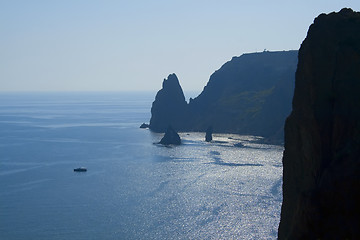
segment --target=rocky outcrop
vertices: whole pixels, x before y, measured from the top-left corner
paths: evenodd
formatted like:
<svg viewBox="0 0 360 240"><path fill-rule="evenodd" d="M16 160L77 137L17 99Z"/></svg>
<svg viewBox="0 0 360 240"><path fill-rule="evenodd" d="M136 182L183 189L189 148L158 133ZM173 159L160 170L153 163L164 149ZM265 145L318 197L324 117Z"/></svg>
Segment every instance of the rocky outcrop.
<svg viewBox="0 0 360 240"><path fill-rule="evenodd" d="M212 126L211 126L207 128L205 137L205 141L207 142L211 142L212 140L212 136L213 130Z"/></svg>
<svg viewBox="0 0 360 240"><path fill-rule="evenodd" d="M177 132L170 126L169 125L166 131L164 136L159 143L165 145L180 145L181 143L181 139Z"/></svg>
<svg viewBox="0 0 360 240"><path fill-rule="evenodd" d="M158 132L164 132L170 124L177 129L182 129L186 121L187 115L187 104L183 91L175 74L170 74L167 79L164 79L161 90L159 90L152 105L151 112L151 116L149 128L153 131Z"/></svg>
<svg viewBox="0 0 360 240"><path fill-rule="evenodd" d="M144 129L149 128L149 124L144 123L140 125L140 128Z"/></svg>
<svg viewBox="0 0 360 240"><path fill-rule="evenodd" d="M177 78L173 73L168 79L164 81L163 89L159 91L153 104L150 128L155 131L164 131L169 124L180 131L199 131L204 132L211 124L217 132L259 135L275 141L283 141L283 125L291 110L291 101L293 94L298 51L290 51L266 52L245 54L239 57L235 57L230 61L226 63L218 70L212 74L208 83L200 95L186 104L185 99Z"/></svg>
<svg viewBox="0 0 360 240"><path fill-rule="evenodd" d="M298 66L296 73L296 84L293 102L293 110L286 121L285 130L285 149L283 159L284 172L283 177L283 201L278 235L279 239L360 239L360 107L360 13L354 12L350 9L344 9L337 13L321 14L310 27L306 38L300 47Z"/></svg>

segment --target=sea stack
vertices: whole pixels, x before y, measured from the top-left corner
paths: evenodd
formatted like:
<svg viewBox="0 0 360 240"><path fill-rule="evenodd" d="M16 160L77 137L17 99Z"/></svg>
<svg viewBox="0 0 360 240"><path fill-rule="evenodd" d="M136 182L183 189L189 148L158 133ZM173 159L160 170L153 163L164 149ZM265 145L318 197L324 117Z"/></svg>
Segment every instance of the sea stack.
<svg viewBox="0 0 360 240"><path fill-rule="evenodd" d="M183 124L184 120L187 116L187 103L183 91L175 74L170 74L167 79L164 79L161 90L159 90L152 105L151 112L151 116L149 128L153 131L158 132L164 132L170 124L172 126L178 130Z"/></svg>
<svg viewBox="0 0 360 240"><path fill-rule="evenodd" d="M278 235L278 239L360 239L360 68L360 13L347 9L342 9L339 13L322 14L316 18L310 27L306 38L303 42L299 51L292 111L285 124L285 149L283 159L283 201Z"/></svg>
<svg viewBox="0 0 360 240"><path fill-rule="evenodd" d="M169 125L166 131L164 136L159 143L165 145L179 145L181 144L181 140L180 137L176 131L170 126Z"/></svg>
<svg viewBox="0 0 360 240"><path fill-rule="evenodd" d="M213 130L212 126L211 126L207 128L205 137L205 141L207 142L211 142L212 140L212 136Z"/></svg>
<svg viewBox="0 0 360 240"><path fill-rule="evenodd" d="M188 132L205 132L210 125L218 132L262 136L269 142L283 144L284 123L286 118L291 113L291 102L294 88L298 51L294 50L291 51L261 52L244 54L238 57L234 57L223 65L211 75L207 84L198 96L187 103L178 79L175 74L171 74L163 82L162 88L157 94L151 110L150 130L157 132L164 132L168 125L172 125L177 131Z"/></svg>

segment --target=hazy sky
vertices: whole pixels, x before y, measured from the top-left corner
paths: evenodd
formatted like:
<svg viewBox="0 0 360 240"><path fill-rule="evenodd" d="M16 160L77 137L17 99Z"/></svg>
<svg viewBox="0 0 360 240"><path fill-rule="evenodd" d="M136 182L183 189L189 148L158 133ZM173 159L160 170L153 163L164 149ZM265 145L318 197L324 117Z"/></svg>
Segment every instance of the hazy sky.
<svg viewBox="0 0 360 240"><path fill-rule="evenodd" d="M184 90L201 90L207 82L211 74L234 56L238 56L244 53L267 50L283 50L298 49L306 35L308 27L316 16L323 12L339 11L342 7L350 7L360 12L360 0L305 0L299 1L271 0L198 0L134 0L122 1L60 0L56 1L44 0L0 0L0 91L88 91L157 90L161 88L162 80L172 73L176 73Z"/></svg>

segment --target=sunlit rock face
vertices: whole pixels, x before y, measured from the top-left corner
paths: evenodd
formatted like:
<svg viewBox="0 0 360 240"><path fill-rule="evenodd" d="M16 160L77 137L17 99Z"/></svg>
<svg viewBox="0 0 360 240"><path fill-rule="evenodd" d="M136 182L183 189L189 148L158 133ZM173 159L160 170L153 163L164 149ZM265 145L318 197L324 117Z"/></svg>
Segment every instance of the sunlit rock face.
<svg viewBox="0 0 360 240"><path fill-rule="evenodd" d="M337 13L321 14L310 27L306 38L302 44L299 52L292 112L286 121L285 130L285 149L283 159L283 202L278 237L282 239L360 239L360 13L354 12L350 9L344 9Z"/></svg>
<svg viewBox="0 0 360 240"><path fill-rule="evenodd" d="M170 124L173 127L178 130L183 128L185 122L187 117L187 103L183 91L175 74L170 74L167 79L164 79L161 90L159 90L152 105L151 112L152 115L150 120L150 124L149 128L156 132L164 132Z"/></svg>

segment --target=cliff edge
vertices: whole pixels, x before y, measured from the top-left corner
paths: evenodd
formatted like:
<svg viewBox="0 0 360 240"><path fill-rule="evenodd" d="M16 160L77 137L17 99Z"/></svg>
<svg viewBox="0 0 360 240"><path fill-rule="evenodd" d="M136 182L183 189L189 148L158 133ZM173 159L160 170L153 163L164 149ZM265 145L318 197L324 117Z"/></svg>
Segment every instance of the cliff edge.
<svg viewBox="0 0 360 240"><path fill-rule="evenodd" d="M299 51L292 111L285 124L285 149L283 159L283 201L278 235L279 239L360 239L360 107L360 13L347 9L342 9L339 13L322 14L318 16L310 27L306 38L303 42Z"/></svg>

